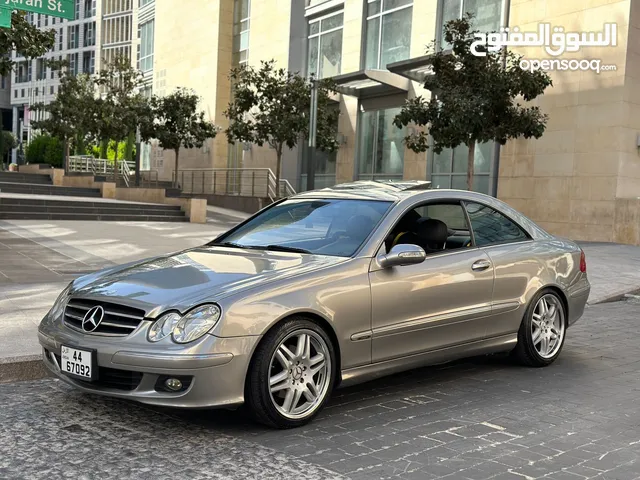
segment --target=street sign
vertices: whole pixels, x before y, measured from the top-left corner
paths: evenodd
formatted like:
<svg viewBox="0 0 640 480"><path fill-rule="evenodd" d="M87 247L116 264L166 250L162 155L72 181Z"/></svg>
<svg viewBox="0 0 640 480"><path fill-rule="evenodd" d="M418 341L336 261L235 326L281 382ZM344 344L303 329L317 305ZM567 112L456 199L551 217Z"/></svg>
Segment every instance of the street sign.
<svg viewBox="0 0 640 480"><path fill-rule="evenodd" d="M71 20L75 20L75 0L0 0L0 6L8 9L19 10L59 17Z"/></svg>
<svg viewBox="0 0 640 480"><path fill-rule="evenodd" d="M11 26L12 9L8 8L0 7L0 27L5 28L10 28Z"/></svg>

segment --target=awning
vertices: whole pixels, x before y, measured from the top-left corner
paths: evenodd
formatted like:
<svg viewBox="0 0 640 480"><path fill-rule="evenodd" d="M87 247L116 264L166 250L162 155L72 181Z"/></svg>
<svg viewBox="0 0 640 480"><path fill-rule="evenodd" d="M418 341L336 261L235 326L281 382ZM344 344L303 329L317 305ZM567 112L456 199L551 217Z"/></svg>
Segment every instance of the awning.
<svg viewBox="0 0 640 480"><path fill-rule="evenodd" d="M423 56L392 63L387 65L388 70L404 78L421 83L423 83L426 78L431 72L430 67L427 62L430 58L430 55Z"/></svg>
<svg viewBox="0 0 640 480"><path fill-rule="evenodd" d="M349 73L333 77L334 82L337 84L337 91L342 94L359 98L397 93L405 93L409 91L410 84L409 80L401 76L386 70L363 70L357 72Z"/></svg>

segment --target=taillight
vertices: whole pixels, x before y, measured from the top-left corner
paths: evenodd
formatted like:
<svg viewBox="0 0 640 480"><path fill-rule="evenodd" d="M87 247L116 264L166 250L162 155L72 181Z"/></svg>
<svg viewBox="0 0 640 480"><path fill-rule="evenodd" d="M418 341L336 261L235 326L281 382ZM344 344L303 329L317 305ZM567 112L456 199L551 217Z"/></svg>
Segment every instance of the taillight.
<svg viewBox="0 0 640 480"><path fill-rule="evenodd" d="M585 251L581 250L580 263L580 270L582 273L586 273L587 268L586 263Z"/></svg>

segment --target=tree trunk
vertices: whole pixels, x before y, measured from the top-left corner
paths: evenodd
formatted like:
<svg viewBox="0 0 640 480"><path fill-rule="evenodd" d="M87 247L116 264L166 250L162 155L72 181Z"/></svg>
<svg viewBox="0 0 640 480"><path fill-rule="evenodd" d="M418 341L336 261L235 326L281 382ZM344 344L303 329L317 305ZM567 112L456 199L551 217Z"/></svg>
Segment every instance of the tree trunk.
<svg viewBox="0 0 640 480"><path fill-rule="evenodd" d="M475 149L476 142L472 140L467 145L469 149L468 156L467 179L467 187L469 191L473 190L474 169Z"/></svg>
<svg viewBox="0 0 640 480"><path fill-rule="evenodd" d="M133 152L135 140L135 132L131 132L127 138L126 142L125 155L125 159L128 161L132 161L133 157Z"/></svg>
<svg viewBox="0 0 640 480"><path fill-rule="evenodd" d="M282 147L280 144L280 146L276 148L277 160L276 170L275 175L276 179L276 198L280 198L281 194L280 189L281 164L282 154Z"/></svg>
<svg viewBox="0 0 640 480"><path fill-rule="evenodd" d="M114 183L118 184L117 183L118 175L118 154L119 144L120 142L116 140L115 143L115 149L114 164L113 169L114 179Z"/></svg>
<svg viewBox="0 0 640 480"><path fill-rule="evenodd" d="M69 139L65 139L64 142L64 157L63 161L64 171L65 175L68 175L69 171L69 157L70 143Z"/></svg>
<svg viewBox="0 0 640 480"><path fill-rule="evenodd" d="M178 188L178 184L179 164L179 148L175 150L175 168L174 183L174 187Z"/></svg>
<svg viewBox="0 0 640 480"><path fill-rule="evenodd" d="M100 158L103 159L107 159L108 157L108 152L109 140L107 139L108 140L103 139L101 142L100 147Z"/></svg>

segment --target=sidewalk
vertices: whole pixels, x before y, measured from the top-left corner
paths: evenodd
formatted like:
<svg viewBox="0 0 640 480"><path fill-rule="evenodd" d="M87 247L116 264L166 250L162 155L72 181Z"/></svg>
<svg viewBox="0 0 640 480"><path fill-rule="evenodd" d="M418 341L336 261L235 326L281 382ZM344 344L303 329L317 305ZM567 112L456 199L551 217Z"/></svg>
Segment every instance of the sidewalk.
<svg viewBox="0 0 640 480"><path fill-rule="evenodd" d="M139 223L117 222L25 221L0 221L0 372L1 381L3 363L33 359L41 353L37 340L37 325L52 305L60 291L74 278L85 273L118 264L200 245L214 238L248 216L244 213L208 207L208 224ZM620 298L626 293L640 290L640 247L610 244L583 243L587 261L587 270L592 286L589 305Z"/></svg>

